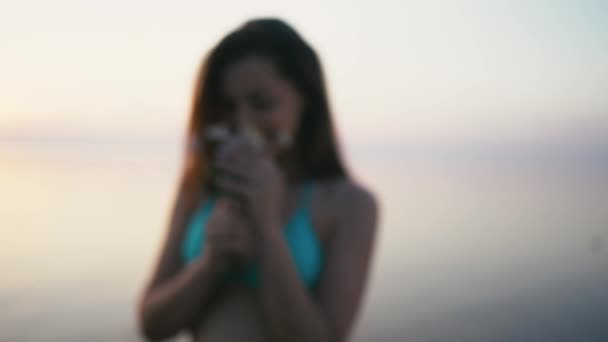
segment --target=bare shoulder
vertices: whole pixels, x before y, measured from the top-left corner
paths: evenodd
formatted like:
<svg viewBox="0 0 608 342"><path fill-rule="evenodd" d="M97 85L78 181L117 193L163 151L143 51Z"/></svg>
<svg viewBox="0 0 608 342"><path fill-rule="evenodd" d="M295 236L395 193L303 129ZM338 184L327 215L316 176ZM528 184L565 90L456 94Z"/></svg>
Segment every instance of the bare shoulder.
<svg viewBox="0 0 608 342"><path fill-rule="evenodd" d="M351 179L344 179L333 182L332 186L332 195L334 203L336 203L337 209L342 209L349 210L356 209L368 211L374 210L377 206L377 200L372 191L365 186Z"/></svg>
<svg viewBox="0 0 608 342"><path fill-rule="evenodd" d="M331 215L336 223L347 221L351 222L354 220L367 224L356 225L364 229L375 230L379 207L378 200L374 192L362 184L352 179L344 178L346 179L334 180L326 183L325 190L325 201L327 210L331 211Z"/></svg>

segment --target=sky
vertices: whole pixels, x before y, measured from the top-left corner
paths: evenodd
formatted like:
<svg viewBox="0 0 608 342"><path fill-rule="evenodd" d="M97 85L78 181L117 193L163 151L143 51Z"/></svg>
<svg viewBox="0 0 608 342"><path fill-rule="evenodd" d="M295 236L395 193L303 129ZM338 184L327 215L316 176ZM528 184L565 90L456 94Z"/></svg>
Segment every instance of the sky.
<svg viewBox="0 0 608 342"><path fill-rule="evenodd" d="M185 130L195 74L206 52L226 34L249 18L274 15L292 24L317 51L322 61L339 134L348 141L408 140L422 138L510 139L554 134L545 128L585 136L589 128L600 134L608 130L608 3L601 1L395 1L178 1L0 1L0 138L84 137L179 137Z"/></svg>

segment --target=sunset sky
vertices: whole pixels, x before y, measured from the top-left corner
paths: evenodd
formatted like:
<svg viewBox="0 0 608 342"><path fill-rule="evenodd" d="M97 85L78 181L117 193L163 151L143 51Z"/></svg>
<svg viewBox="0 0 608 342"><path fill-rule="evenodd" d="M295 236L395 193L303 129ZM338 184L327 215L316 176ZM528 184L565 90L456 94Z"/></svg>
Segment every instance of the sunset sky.
<svg viewBox="0 0 608 342"><path fill-rule="evenodd" d="M186 122L195 72L205 52L225 34L250 17L277 16L288 21L317 49L323 63L340 134L350 141L426 137L466 137L537 134L536 129L547 124L594 126L608 115L608 3L600 1L268 1L261 2L246 1L107 1L16 1L0 3L0 137L74 136L131 137L176 137L182 133Z"/></svg>

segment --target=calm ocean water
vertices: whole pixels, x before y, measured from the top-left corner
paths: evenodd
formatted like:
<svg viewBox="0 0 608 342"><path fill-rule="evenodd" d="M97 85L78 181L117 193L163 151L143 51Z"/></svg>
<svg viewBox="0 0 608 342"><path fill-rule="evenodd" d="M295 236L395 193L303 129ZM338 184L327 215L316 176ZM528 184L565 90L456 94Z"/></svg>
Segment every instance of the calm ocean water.
<svg viewBox="0 0 608 342"><path fill-rule="evenodd" d="M380 232L368 291L355 335L357 341L608 341L608 149L594 148L579 150L486 147L386 146L348 146L348 160L356 176L376 192L382 205ZM139 341L135 327L135 299L155 259L165 229L174 193L180 155L175 145L158 145L1 143L0 148L0 229L2 245L0 252L0 341Z"/></svg>

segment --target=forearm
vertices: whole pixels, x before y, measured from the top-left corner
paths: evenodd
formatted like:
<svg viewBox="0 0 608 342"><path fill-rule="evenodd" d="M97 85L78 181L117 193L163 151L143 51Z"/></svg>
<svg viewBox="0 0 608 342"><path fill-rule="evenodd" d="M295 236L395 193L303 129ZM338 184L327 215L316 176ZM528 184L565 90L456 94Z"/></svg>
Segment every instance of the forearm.
<svg viewBox="0 0 608 342"><path fill-rule="evenodd" d="M281 233L270 233L260 238L260 247L259 257L262 287L261 285L260 292L266 318L272 335L276 341L334 341L328 322L300 279L287 245Z"/></svg>
<svg viewBox="0 0 608 342"><path fill-rule="evenodd" d="M140 304L140 316L142 333L150 340L160 340L173 336L189 325L194 317L210 298L218 275L222 270L223 266L216 261L212 252L208 252L195 261L185 267L171 279L149 290L144 296Z"/></svg>

